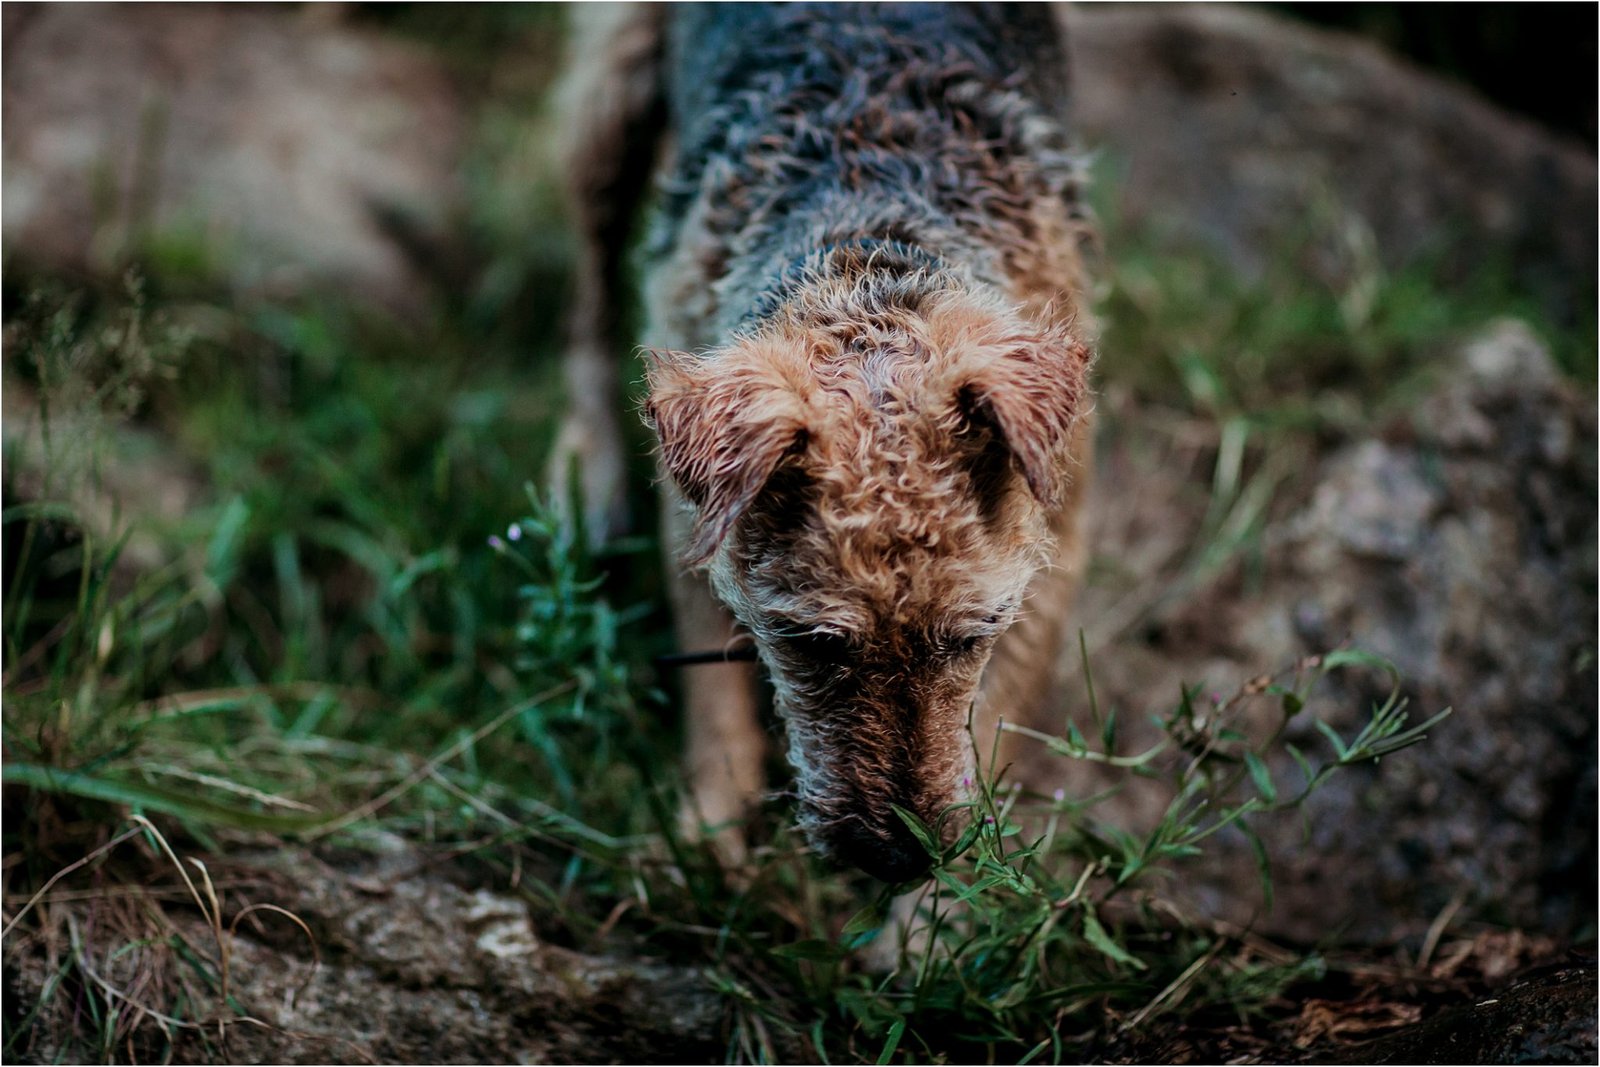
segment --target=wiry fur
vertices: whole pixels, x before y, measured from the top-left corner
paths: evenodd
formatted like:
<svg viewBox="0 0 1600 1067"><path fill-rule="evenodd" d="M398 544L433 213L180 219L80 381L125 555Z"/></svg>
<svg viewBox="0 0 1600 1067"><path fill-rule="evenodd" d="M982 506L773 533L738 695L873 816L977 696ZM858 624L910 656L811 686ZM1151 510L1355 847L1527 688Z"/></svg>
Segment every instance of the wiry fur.
<svg viewBox="0 0 1600 1067"><path fill-rule="evenodd" d="M875 5L677 8L655 54L677 151L665 168L648 278L649 414L675 498L666 525L685 565L674 596L685 646L716 645L734 631L718 603L754 638L786 724L804 824L819 848L888 878L908 877L924 865L892 807L905 807L930 822L962 795L976 767L970 720L980 686L1006 703L988 707L977 734L988 737L996 714L1029 719L1045 694L1078 553L1075 517L1086 448L1090 351L1080 314L1082 213L1059 113L1061 51L1048 16L1023 7ZM704 818L734 818L753 792L751 774L717 757L759 751L751 690L729 696L734 670L690 679L690 770Z"/></svg>

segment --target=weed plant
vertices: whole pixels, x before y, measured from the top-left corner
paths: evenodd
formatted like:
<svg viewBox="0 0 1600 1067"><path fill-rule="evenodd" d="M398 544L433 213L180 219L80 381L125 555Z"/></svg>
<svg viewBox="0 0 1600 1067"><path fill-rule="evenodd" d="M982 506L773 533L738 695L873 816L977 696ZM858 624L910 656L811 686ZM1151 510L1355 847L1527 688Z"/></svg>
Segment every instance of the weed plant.
<svg viewBox="0 0 1600 1067"><path fill-rule="evenodd" d="M354 843L375 828L432 839L498 868L523 855L538 876L524 880L549 925L572 943L698 961L732 1008L729 1060L755 1062L814 1057L833 1062L914 1062L940 1058L1059 1061L1080 1056L1162 1013L1216 1008L1247 1014L1320 965L1315 958L1263 959L1239 941L1174 914L1148 887L1224 829L1249 832L1249 816L1299 805L1331 772L1418 741L1431 722L1406 729L1403 703L1394 692L1353 740L1324 729L1332 754L1319 760L1285 744L1302 775L1297 783L1276 783L1264 760L1280 737L1249 738L1237 725L1247 701L1276 700L1282 725L1305 713L1311 683L1325 670L1376 665L1350 651L1307 661L1200 712L1192 690L1164 718L1165 741L1139 754L1119 755L1116 719L1090 699L1088 733L1073 724L1062 737L1035 736L1061 758L1173 781L1167 814L1145 835L1095 818L1106 795L1039 799L986 782L978 800L945 813L964 827L947 847L943 830L904 816L936 860L934 881L907 927L893 912L890 893L820 869L775 809L750 868L730 877L708 850L677 833L675 781L661 769L668 736L650 725L662 703L628 653L629 629L651 619L645 606L613 610L594 562L533 494L530 514L488 538L482 551L519 584L510 642L517 694L480 724L439 729L426 759L359 737L363 701L380 710L394 693L303 682L258 683L141 698L140 666L160 672L161 652L204 633L203 615L185 627L190 600L178 578L116 591L117 544L77 553L79 596L51 645L49 677L37 669L6 716L7 784L28 788L28 822L8 825L8 850L39 863L45 828L68 811L103 827L96 856L134 834L176 862L170 838L220 850L241 830L310 842L332 837ZM171 925L131 923L128 941L94 968L68 912L73 951L46 998L74 988L100 1021L83 1039L107 1057L135 1025L108 960L184 943ZM191 953L169 982L168 1025L201 1028L209 995L227 1000L227 966ZM415 581L389 593L400 616L421 617ZM222 909L189 883L222 944ZM402 709L420 733L430 720L425 706ZM40 515L25 507L6 520L37 524ZM98 805L108 803L133 811L131 825ZM25 1040L27 1019L6 1034L8 1043ZM600 920L630 904L625 924ZM864 964L874 951L887 971ZM149 818L169 817L165 835Z"/></svg>
<svg viewBox="0 0 1600 1067"><path fill-rule="evenodd" d="M1338 650L1252 681L1232 696L1202 705L1199 688L1187 689L1160 723L1164 739L1140 753L1120 755L1116 715L1099 709L1090 683L1088 715L1093 742L1075 722L1059 737L1019 728L1066 763L1090 763L1169 783L1172 796L1161 819L1141 834L1099 817L1096 810L1119 786L1085 796L1030 797L999 782L982 782L977 800L947 810L936 827L899 813L935 861L932 883L870 889L819 870L794 835L780 827L747 869L728 876L704 847L679 835L673 807L653 805L655 854L630 852L600 858L599 882L625 897L631 885L647 944L696 933L713 981L736 1009L730 1061L775 1062L803 1056L828 1062L1068 1061L1106 1049L1109 1040L1166 1013L1224 1010L1244 1016L1261 1010L1287 985L1320 973L1318 957L1262 956L1239 939L1187 918L1162 899L1161 884L1217 835L1232 829L1253 842L1270 907L1271 867L1249 824L1252 817L1299 808L1333 773L1414 745L1449 712L1410 726L1393 667L1358 651ZM496 545L537 580L522 588L534 661L549 669L564 663L578 704L605 702L627 722L637 693L616 661L614 615L602 602L579 607L550 589L592 592L598 584L573 578L570 541L544 513L518 523L516 542ZM1373 670L1389 679L1389 694L1349 739L1317 719L1328 753L1308 754L1282 737L1291 721L1307 715L1311 691L1327 671ZM1261 700L1276 705L1276 728L1255 737L1244 726L1248 706ZM629 757L648 788L656 753L621 744L614 754ZM1293 760L1289 781L1269 768L1268 759L1281 750Z"/></svg>
<svg viewBox="0 0 1600 1067"><path fill-rule="evenodd" d="M50 978L4 1018L4 1055L26 1057L45 1018L76 1020L71 1055L94 1060L166 1055L220 1017L247 1013L220 957L198 953L169 919L170 859L251 844L362 847L389 833L528 896L541 937L582 949L659 958L701 970L729 1005L729 1061L1054 1061L1103 1055L1143 1028L1208 1014L1248 1018L1322 963L1186 916L1165 891L1174 872L1223 837L1253 841L1252 822L1296 807L1330 775L1418 740L1432 722L1408 725L1396 682L1353 737L1322 726L1316 751L1290 745L1282 727L1313 716L1313 685L1326 671L1386 672L1351 649L1303 662L1214 701L1188 688L1167 709L1102 708L1086 690L1086 716L1033 739L1064 763L1115 772L1119 782L1086 795L1024 796L1001 777L939 827L914 826L937 860L931 888L897 911L886 888L820 866L800 842L781 798L752 823L749 866L730 875L704 845L681 836L671 685L651 665L669 647L654 544L638 540L593 555L552 520L536 490L513 509L505 492L542 466L556 403L541 348L486 321L545 267L536 262L419 329L333 301L248 307L160 279L100 291L7 280L7 389L31 396L32 428L7 417L4 529L5 958L8 974L42 953ZM1211 568L1266 521L1280 444L1346 429L1440 343L1491 314L1406 277L1378 276L1367 306L1305 282L1245 284L1208 261L1140 256L1119 255L1107 306L1107 375L1207 428L1214 506L1191 570ZM152 447L193 491L177 515L127 489ZM1101 814L1117 788L1165 783L1165 815L1131 828ZM1337 380L1354 400L1322 406L1313 426L1292 396ZM1153 714L1165 740L1127 752L1123 723ZM74 919L72 886L106 908L93 932Z"/></svg>

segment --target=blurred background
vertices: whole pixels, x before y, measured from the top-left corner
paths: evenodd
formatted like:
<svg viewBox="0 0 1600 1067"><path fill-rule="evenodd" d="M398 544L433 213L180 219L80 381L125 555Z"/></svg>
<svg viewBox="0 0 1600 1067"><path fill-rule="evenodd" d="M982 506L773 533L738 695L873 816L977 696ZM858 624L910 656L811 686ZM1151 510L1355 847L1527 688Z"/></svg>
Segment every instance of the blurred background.
<svg viewBox="0 0 1600 1067"><path fill-rule="evenodd" d="M413 1034L357 1028L378 1059L729 1055L821 1046L762 1046L755 1017L677 997L701 963L728 977L718 996L753 1005L776 963L726 948L830 936L858 890L781 868L771 913L740 927L750 895L655 874L646 844L675 805L673 679L650 666L670 645L654 534L649 440L634 424L636 530L592 557L549 524L540 478L559 410L562 309L571 258L554 155L567 11L559 5L5 5L3 14L4 622L6 921L57 871L92 855L98 896L47 898L5 942L6 1052L26 1059L330 1055L328 1046L183 1044L199 1016L184 947L205 938L204 913L127 887L178 888L151 839L121 868L102 861L132 812L307 921L344 956L303 984L292 930L239 935L260 1003L309 989L290 1030L342 1034L363 1014L413 1017ZM1173 907L1289 945L1399 950L1438 995L1593 946L1595 906L1596 8L1591 4L1086 6L1067 11L1075 99L1103 240L1095 269L1102 336L1093 559L1081 610L1084 643L1062 662L1064 717L1082 713L1084 656L1133 749L1180 692L1226 693L1310 654L1355 644L1395 663L1417 717L1455 708L1429 743L1341 777L1298 813L1216 841L1172 889ZM559 995L487 960L472 927L483 886L518 896L540 939L567 951L635 954L666 970L603 971L562 1030L507 999ZM1320 714L1352 730L1386 685L1359 673L1331 680ZM1169 797L1137 782L1108 803L1112 823L1147 830ZM406 998L436 982L489 998L493 1027L447 998ZM390 886L393 930L357 906L377 879ZM604 1020L671 1002L660 1020L621 1036ZM759 839L788 856L781 801ZM1264 853L1278 872L1265 901L1254 858ZM165 1035L140 1012L156 1003L177 1024Z"/></svg>
<svg viewBox="0 0 1600 1067"><path fill-rule="evenodd" d="M1424 68L1468 86L1500 106L1535 119L1552 130L1595 145L1597 112L1586 82L1596 66L1596 28L1594 12L1564 4L1486 4L1469 18L1425 4L1284 3L1266 5L1295 19L1364 37Z"/></svg>

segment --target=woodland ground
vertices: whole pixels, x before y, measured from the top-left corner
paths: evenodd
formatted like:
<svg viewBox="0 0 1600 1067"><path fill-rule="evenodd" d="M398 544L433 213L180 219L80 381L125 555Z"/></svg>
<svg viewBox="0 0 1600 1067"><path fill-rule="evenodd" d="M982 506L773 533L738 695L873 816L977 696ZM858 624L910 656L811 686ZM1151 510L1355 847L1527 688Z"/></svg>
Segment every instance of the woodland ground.
<svg viewBox="0 0 1600 1067"><path fill-rule="evenodd" d="M1155 706L1101 705L1092 688L1099 648L1073 658L1056 759L1095 767L1104 786L1023 804L1001 786L978 810L973 832L943 857L941 892L966 904L933 935L946 946L880 974L860 962L884 924L882 887L821 867L794 836L781 797L760 815L754 868L731 880L677 831L675 680L652 663L671 647L653 528L647 439L637 427L637 534L589 555L552 524L538 482L561 400L555 359L568 247L544 164L524 133L546 77L526 72L480 93L453 264L423 309L399 313L336 290L284 300L239 299L220 281L213 248L171 235L127 246L123 270L92 278L9 266L5 274L5 1057L19 1061L173 1059L686 1059L875 1061L1406 1057L1417 1032L1528 964L1548 964L1502 1007L1492 1041L1521 1024L1548 1044L1504 1056L1566 1054L1546 1017L1592 1005L1593 963L1538 935L1450 923L1386 948L1278 940L1197 916L1169 899L1172 871L1263 814L1291 809L1329 777L1420 740L1437 707L1406 708L1385 664L1348 647L1315 661L1257 663L1259 679L1214 693L1203 676ZM1101 194L1104 435L1169 434L1188 464L1158 518L1193 535L1163 591L1197 589L1228 567L1246 575L1295 495L1283 472L1361 438L1422 395L1437 357L1509 315L1530 324L1571 388L1592 401L1596 360L1593 312L1557 322L1492 263L1446 285L1429 262L1326 282L1298 268L1245 277L1197 248L1160 247ZM1164 812L1136 833L1101 815L1103 801L1135 778L1163 783ZM505 26L466 27L431 43L468 72ZM1360 675L1377 701L1331 711L1321 676ZM537 10L516 31L548 50L556 32ZM1291 269L1329 234L1273 252ZM1121 737L1135 719L1162 739L1137 750ZM419 13L392 27L426 39L434 30ZM1354 723L1286 734L1314 718Z"/></svg>

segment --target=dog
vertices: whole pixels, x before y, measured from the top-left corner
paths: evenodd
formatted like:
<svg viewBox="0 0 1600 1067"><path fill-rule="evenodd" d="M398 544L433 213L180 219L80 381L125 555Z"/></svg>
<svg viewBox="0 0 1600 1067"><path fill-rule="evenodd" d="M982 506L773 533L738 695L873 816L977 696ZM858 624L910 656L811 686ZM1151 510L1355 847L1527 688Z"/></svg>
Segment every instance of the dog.
<svg viewBox="0 0 1600 1067"><path fill-rule="evenodd" d="M932 825L1012 755L998 721L1036 723L1045 707L1084 549L1078 519L1089 465L1092 343L1085 304L1084 251L1091 238L1079 159L1067 134L1064 42L1049 5L918 4L685 4L579 11L578 56L567 89L566 173L580 245L566 369L572 406L558 438L553 471L559 494L580 491L591 535L624 523L619 422L625 252L636 207L657 184L644 256L647 422L656 432L677 639L684 649L720 649L751 638L787 734L801 826L817 852L894 884L924 877L931 861L896 807ZM754 665L727 661L688 671L686 761L692 819L737 863L743 815L763 793L764 736Z"/></svg>

